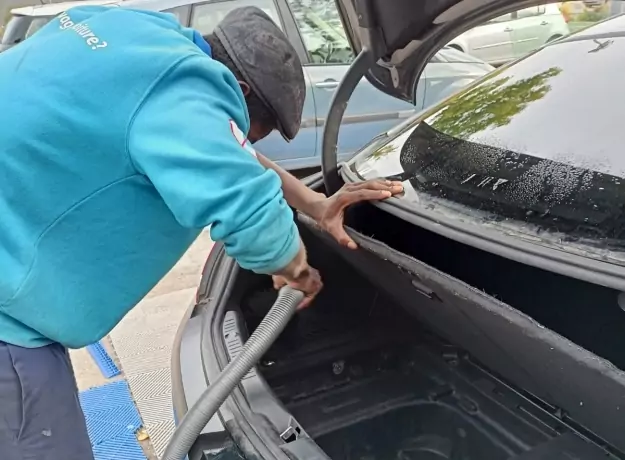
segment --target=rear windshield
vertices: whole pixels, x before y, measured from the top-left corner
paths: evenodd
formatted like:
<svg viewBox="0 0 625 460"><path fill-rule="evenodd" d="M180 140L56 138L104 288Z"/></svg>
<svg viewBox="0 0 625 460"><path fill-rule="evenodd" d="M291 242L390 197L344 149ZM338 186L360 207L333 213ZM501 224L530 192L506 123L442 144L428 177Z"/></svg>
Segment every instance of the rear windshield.
<svg viewBox="0 0 625 460"><path fill-rule="evenodd" d="M353 167L362 177L395 176L408 181L409 189L403 199L416 207L427 207L481 226L488 225L514 236L592 257L625 264L625 137L622 122L625 116L625 94L620 77L625 74L625 37L601 35L597 36L573 37L547 47L506 68L501 68L429 111L391 142L371 154L358 157ZM625 31L625 19L621 16L609 22Z"/></svg>

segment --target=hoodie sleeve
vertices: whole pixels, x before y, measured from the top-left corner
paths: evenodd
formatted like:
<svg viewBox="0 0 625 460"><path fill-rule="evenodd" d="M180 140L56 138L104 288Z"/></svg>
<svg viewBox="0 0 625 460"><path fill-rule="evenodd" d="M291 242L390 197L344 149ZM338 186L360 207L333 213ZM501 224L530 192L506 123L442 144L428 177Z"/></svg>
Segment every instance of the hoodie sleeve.
<svg viewBox="0 0 625 460"><path fill-rule="evenodd" d="M187 57L172 68L154 85L133 117L128 134L128 152L138 172L147 176L181 225L196 228L211 226L210 233L213 240L223 242L226 250L242 267L260 273L273 273L285 267L296 255L299 249L300 240L291 209L284 200L278 175L260 164L245 138L249 125L247 110L243 96L233 75L221 64L204 56Z"/></svg>

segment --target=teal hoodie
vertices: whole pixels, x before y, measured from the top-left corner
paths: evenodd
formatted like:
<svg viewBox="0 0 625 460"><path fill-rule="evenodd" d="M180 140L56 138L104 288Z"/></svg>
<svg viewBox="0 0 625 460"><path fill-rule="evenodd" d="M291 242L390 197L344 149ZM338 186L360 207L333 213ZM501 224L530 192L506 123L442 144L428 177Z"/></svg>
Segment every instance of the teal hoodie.
<svg viewBox="0 0 625 460"><path fill-rule="evenodd" d="M194 41L197 33L178 24L172 15L125 9L85 6L69 10L18 46L0 54L0 340L24 347L39 347L55 341L74 349L94 342L105 336L144 295L169 271L205 226L210 226L211 239L224 242L227 253L243 267L261 273L271 273L287 265L296 255L300 242L291 211L284 200L278 175L260 165L245 139L250 120L243 95L233 74L208 56L207 44Z"/></svg>

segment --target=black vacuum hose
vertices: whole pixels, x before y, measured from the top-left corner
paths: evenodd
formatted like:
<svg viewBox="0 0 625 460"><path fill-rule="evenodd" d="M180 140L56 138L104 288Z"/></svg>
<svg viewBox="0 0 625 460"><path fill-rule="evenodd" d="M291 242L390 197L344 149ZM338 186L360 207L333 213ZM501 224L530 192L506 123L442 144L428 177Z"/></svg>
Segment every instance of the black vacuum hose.
<svg viewBox="0 0 625 460"><path fill-rule="evenodd" d="M202 430L234 389L248 372L253 368L279 336L295 313L297 307L303 299L304 294L289 287L285 287L280 290L277 300L246 343L241 352L234 360L230 362L217 378L203 393L195 405L191 407L177 428L161 460L183 460L200 434Z"/></svg>

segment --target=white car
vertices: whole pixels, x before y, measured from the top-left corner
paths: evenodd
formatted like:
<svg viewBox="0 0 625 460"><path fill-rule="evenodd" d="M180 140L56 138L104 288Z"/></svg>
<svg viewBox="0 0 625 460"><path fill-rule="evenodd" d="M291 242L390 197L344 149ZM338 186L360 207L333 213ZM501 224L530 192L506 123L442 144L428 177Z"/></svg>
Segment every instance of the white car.
<svg viewBox="0 0 625 460"><path fill-rule="evenodd" d="M449 46L472 55L492 65L499 65L521 57L549 42L568 35L570 33L569 28L556 3L527 8L495 18L483 25L471 29L450 42Z"/></svg>

